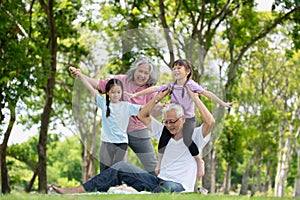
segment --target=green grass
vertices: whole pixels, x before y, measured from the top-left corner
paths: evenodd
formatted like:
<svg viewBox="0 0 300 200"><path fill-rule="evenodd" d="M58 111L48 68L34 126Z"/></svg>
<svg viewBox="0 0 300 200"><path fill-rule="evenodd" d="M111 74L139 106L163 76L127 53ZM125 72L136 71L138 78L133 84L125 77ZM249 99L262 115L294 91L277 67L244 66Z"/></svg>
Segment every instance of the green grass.
<svg viewBox="0 0 300 200"><path fill-rule="evenodd" d="M244 200L248 199L255 200L278 200L293 199L291 198L261 197L256 197L238 196L220 195L216 195L212 194L204 195L194 193L184 194L163 194L165 193L157 194L100 194L91 194L69 195L48 194L44 195L40 194L15 193L13 193L15 194L2 195L0 198L2 200L97 200L102 199L107 200L105 199L114 200L171 200L216 200Z"/></svg>

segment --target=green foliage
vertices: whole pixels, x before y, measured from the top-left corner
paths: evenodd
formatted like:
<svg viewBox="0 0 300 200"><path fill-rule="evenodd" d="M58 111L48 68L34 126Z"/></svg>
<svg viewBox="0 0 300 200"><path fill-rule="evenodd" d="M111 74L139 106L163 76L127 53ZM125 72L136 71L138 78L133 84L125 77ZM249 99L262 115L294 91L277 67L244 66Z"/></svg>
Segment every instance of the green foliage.
<svg viewBox="0 0 300 200"><path fill-rule="evenodd" d="M3 133L2 128L2 124L5 116L4 109L9 108L10 110L15 109L16 104L19 99L30 95L31 88L34 83L34 79L31 75L31 67L35 62L31 60L31 56L28 52L32 51L32 47L29 41L26 37L26 32L19 27L21 27L20 22L28 23L28 19L24 18L24 2L20 1L16 1L12 4L4 1L2 7L6 8L0 14L0 49L1 53L0 66L0 71L1 75L0 82L0 104L1 112L0 114L1 134Z"/></svg>
<svg viewBox="0 0 300 200"><path fill-rule="evenodd" d="M15 158L15 159L25 163L28 166L30 170L34 171L37 167L37 162L38 158L36 144L37 146L37 137L31 137L27 142L20 144L15 144L8 147L7 151L7 155L11 157Z"/></svg>
<svg viewBox="0 0 300 200"><path fill-rule="evenodd" d="M70 137L65 140L57 143L56 148L48 148L48 156L49 164L47 168L49 172L48 175L48 182L50 183L63 184L64 187L80 183L82 179L82 174L81 151L81 145L79 141L78 137Z"/></svg>
<svg viewBox="0 0 300 200"><path fill-rule="evenodd" d="M222 156L233 168L237 166L238 162L242 162L241 158L242 158L244 146L243 140L242 138L244 130L244 122L243 122L237 118L235 118L232 116L227 116L227 118L225 121L224 126L223 133L220 139L220 145L222 146L221 153Z"/></svg>
<svg viewBox="0 0 300 200"><path fill-rule="evenodd" d="M49 183L55 183L64 186L64 187L77 185L81 183L82 174L81 173L82 169L81 158L81 145L79 141L78 137L69 137L64 140L60 139L57 134L48 134L48 143L47 147L48 151L47 159L47 174ZM8 161L7 163L11 182L11 186L15 189L21 186L24 189L32 177L33 173L36 169L38 160L37 155L37 137L31 137L28 141L21 144L15 144L8 147L7 151L8 157ZM38 188L37 187L37 182L35 182L34 189Z"/></svg>
<svg viewBox="0 0 300 200"><path fill-rule="evenodd" d="M24 191L24 187L25 188L32 177L33 173L31 169L23 162L10 157L7 157L7 167L9 172L10 182L11 186L13 190L19 190Z"/></svg>
<svg viewBox="0 0 300 200"><path fill-rule="evenodd" d="M245 65L244 70L239 83L239 87L235 87L234 91L239 100L240 107L238 116L242 116L243 126L244 131L241 144L244 144L244 161L251 159L251 167L250 176L256 177L257 172L259 172L261 184L266 184L271 181L275 180L275 173L278 160L278 153L281 152L279 141L285 138L281 136L278 127L279 123L291 117L291 113L286 112L286 108L284 108L284 98L280 97L291 94L285 92L286 83L287 79L292 85L294 81L290 80L292 67L287 67L282 63L286 63L284 54L275 48L271 48L269 41L271 41L269 37L264 40L260 41L250 54L243 64ZM243 173L245 169L245 163L242 168L238 169L239 173ZM258 183L256 179L252 179L248 184ZM266 175L271 174L271 180ZM293 98L288 96L288 99ZM277 93L278 90L282 92ZM294 92L292 96L296 94Z"/></svg>
<svg viewBox="0 0 300 200"><path fill-rule="evenodd" d="M74 21L78 16L78 12L81 7L81 1L75 1L63 0L61 1L56 1L54 5L54 12L58 38L57 71L56 82L54 90L54 101L52 105L53 112L50 120L52 122L50 129L55 129L57 123L62 124L71 124L70 118L71 102L71 97L70 92L73 84L73 80L68 71L69 66L78 66L79 62L86 56L88 52L78 41L80 36L77 29L74 25ZM46 82L50 74L48 64L50 60L49 53L49 30L47 24L47 19L38 2L37 4L33 4L31 25L32 29L30 37L30 44L34 44L34 48L31 52L31 60L37 64L32 65L32 70L28 71L34 79L34 86L31 92L31 97L23 98L28 110L27 115L20 116L20 122L29 127L40 122L40 116L43 109L46 89Z"/></svg>

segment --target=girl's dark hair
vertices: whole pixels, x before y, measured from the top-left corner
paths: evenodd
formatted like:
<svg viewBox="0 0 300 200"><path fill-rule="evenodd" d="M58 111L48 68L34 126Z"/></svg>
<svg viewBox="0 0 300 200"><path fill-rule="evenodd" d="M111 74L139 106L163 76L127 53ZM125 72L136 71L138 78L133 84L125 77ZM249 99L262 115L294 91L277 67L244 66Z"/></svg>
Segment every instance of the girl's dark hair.
<svg viewBox="0 0 300 200"><path fill-rule="evenodd" d="M187 75L187 79L183 86L182 91L182 99L184 96L184 87L191 77L192 77L193 73L193 68L191 62L185 59L179 59L175 61L172 65L172 69L173 69L175 65L183 66L186 70L190 69L190 73ZM176 79L170 91L170 93L171 95L174 88L174 85L177 84L177 80Z"/></svg>
<svg viewBox="0 0 300 200"><path fill-rule="evenodd" d="M111 89L114 86L120 86L122 91L122 95L121 99L123 99L123 86L122 82L118 79L113 79L115 78L111 79L107 82L107 83L105 87L106 99L106 104L107 108L106 113L106 117L109 117L110 116L110 112L109 103L110 105L109 95L107 94Z"/></svg>

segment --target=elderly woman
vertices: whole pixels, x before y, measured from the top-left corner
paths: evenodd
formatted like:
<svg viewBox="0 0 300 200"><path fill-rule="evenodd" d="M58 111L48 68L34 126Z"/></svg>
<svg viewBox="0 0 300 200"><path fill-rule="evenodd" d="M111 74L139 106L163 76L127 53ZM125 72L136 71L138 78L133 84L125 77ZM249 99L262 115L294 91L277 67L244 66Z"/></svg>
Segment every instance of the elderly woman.
<svg viewBox="0 0 300 200"><path fill-rule="evenodd" d="M127 130L129 142L128 144L130 148L134 151L140 160L144 167L146 171L154 173L157 162L156 154L153 147L149 131L141 121L136 116L132 116L130 119ZM150 60L145 57L143 57L136 60L126 74L116 75L113 78L119 79L122 83L124 87L124 93L135 93L145 89L152 86L156 84L158 75L158 70ZM142 105L142 106L146 104L153 98L154 98L155 94L148 94L133 98L127 98L125 94L124 101L127 101L131 103ZM84 77L89 81L91 85L101 93L105 93L105 85L111 78L100 80L88 77ZM100 157L100 171L104 170L108 166L105 166L105 158ZM73 76L78 74L79 69L72 71Z"/></svg>

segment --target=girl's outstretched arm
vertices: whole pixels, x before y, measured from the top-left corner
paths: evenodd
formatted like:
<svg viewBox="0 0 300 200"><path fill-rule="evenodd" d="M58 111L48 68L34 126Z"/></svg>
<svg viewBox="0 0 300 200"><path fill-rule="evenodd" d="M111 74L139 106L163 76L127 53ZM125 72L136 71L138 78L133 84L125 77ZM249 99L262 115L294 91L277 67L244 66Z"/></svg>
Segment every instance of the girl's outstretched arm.
<svg viewBox="0 0 300 200"><path fill-rule="evenodd" d="M86 76L85 77L86 81L88 81L91 86L95 89L99 89L98 86L99 88L98 84L98 80L97 79ZM69 70L72 75L76 77L80 74L81 74L81 73L80 69L74 67L70 67Z"/></svg>
<svg viewBox="0 0 300 200"><path fill-rule="evenodd" d="M201 93L202 94L207 97L211 99L213 101L217 103L222 106L227 107L232 107L235 102L225 102L219 98L213 93L209 91L206 91L206 90Z"/></svg>
<svg viewBox="0 0 300 200"><path fill-rule="evenodd" d="M138 92L132 94L127 92L125 92L123 93L129 97L127 98L132 98L143 95L148 94L150 94L156 92L156 87L154 86L147 88Z"/></svg>
<svg viewBox="0 0 300 200"><path fill-rule="evenodd" d="M80 70L76 69L77 68L70 67L69 69L71 73L80 79L84 85L89 91L93 96L93 98L95 98L97 94L94 87L93 86L90 82L89 79L90 78L86 76L81 73ZM76 71L73 70L75 69Z"/></svg>

